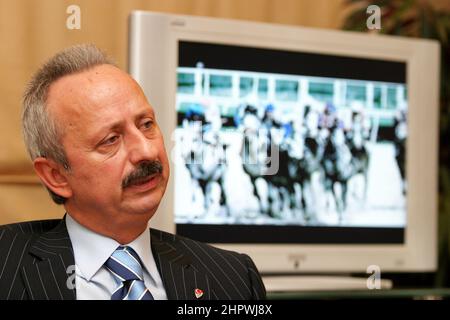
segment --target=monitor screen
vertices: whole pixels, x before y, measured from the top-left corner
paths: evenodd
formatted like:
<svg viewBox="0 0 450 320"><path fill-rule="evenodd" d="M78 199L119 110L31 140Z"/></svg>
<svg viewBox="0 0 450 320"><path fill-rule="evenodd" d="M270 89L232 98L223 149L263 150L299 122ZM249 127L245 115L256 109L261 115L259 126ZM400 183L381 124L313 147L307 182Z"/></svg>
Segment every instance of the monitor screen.
<svg viewBox="0 0 450 320"><path fill-rule="evenodd" d="M175 132L174 209L177 233L198 240L217 243L293 243L316 244L332 243L347 244L403 244L407 217L406 203L407 183L405 168L408 108L406 78L406 63L365 58L199 42L179 41L176 102L177 124Z"/></svg>
<svg viewBox="0 0 450 320"><path fill-rule="evenodd" d="M384 271L434 271L437 264L437 176L438 134L439 44L434 41L243 21L137 11L132 13L130 21L129 71L141 86L155 111L171 162L171 174L165 195L150 226L215 245L220 248L248 254L263 274L366 272L368 266L378 265Z"/></svg>

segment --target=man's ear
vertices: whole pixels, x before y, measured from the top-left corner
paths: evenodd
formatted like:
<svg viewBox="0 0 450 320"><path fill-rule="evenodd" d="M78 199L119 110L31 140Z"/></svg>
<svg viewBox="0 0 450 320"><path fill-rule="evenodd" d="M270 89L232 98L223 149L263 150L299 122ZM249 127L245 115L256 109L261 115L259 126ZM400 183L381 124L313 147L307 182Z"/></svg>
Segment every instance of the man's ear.
<svg viewBox="0 0 450 320"><path fill-rule="evenodd" d="M37 174L47 187L51 190L58 195L69 199L72 195L72 190L68 182L66 177L67 173L63 166L50 159L39 157L33 161L33 165L35 170Z"/></svg>

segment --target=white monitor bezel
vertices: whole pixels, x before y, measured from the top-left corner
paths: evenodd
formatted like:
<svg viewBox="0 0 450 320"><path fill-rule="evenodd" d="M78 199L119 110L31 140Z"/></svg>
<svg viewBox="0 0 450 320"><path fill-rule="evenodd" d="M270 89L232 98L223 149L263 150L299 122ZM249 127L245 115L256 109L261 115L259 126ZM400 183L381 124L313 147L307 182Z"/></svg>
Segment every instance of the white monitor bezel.
<svg viewBox="0 0 450 320"><path fill-rule="evenodd" d="M423 272L435 270L437 265L437 199L438 133L439 45L433 41L339 31L210 18L175 15L140 11L134 11L130 17L129 44L129 72L138 81L156 112L157 118L164 135L169 158L174 147L172 136L176 126L175 95L176 91L177 45L179 40L217 43L357 57L403 61L407 63L408 107L407 173L408 181L407 207L408 211L404 245L348 245L236 244L218 244L219 247L249 254L262 273L295 272L366 272L367 266L376 265L383 271ZM175 233L173 209L174 192L173 170L164 199L151 223L152 227Z"/></svg>

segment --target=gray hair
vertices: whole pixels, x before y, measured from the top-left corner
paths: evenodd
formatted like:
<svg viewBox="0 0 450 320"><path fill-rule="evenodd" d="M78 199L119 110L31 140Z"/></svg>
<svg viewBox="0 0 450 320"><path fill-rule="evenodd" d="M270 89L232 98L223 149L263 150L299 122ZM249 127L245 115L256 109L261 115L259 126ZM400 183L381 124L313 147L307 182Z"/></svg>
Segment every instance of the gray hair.
<svg viewBox="0 0 450 320"><path fill-rule="evenodd" d="M32 160L41 157L49 158L61 164L67 170L71 169L61 142L63 131L60 124L56 122L48 111L46 103L49 89L52 83L67 75L78 73L103 64L117 65L108 56L94 45L90 44L83 44L70 47L58 53L49 60L33 75L24 92L23 99L22 127L25 145ZM47 187L48 190L54 202L58 204L64 204L67 199L56 194Z"/></svg>

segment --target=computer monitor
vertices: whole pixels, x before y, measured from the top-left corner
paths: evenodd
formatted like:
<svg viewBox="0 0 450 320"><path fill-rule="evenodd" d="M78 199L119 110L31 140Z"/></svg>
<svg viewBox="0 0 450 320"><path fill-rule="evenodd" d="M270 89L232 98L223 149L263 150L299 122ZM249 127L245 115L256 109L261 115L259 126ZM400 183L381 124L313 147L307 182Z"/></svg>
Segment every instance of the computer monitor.
<svg viewBox="0 0 450 320"><path fill-rule="evenodd" d="M260 23L135 11L131 14L129 36L129 71L142 87L154 108L170 154L172 169L168 190L152 223L156 227L226 248L249 254L263 274L365 272L369 266L377 266L382 271L434 271L437 264L437 190L439 45L434 41Z"/></svg>

